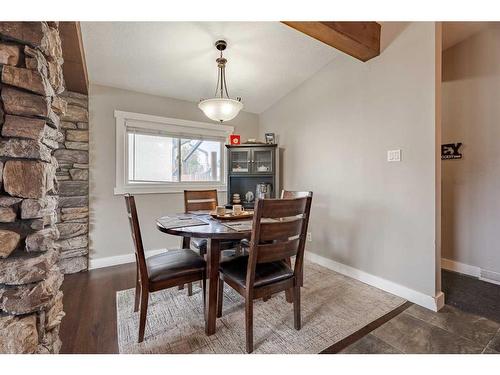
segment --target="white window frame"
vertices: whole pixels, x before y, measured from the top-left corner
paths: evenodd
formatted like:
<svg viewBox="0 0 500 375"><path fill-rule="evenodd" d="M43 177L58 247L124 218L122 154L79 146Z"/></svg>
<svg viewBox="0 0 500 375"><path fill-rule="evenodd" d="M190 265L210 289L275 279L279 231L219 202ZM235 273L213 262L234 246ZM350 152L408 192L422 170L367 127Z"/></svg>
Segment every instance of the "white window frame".
<svg viewBox="0 0 500 375"><path fill-rule="evenodd" d="M128 146L127 126L148 131L161 131L171 133L180 134L193 137L220 138L224 138L226 143L229 136L235 130L232 126L192 121L123 111L115 110L114 115L116 122L116 179L114 191L115 196L127 193L138 194L167 193L179 193L186 189L216 189L220 191L227 191L226 170L227 156L223 148L221 158L221 175L222 181L216 182L205 181L195 182L161 182L129 183L127 179L128 163L127 144Z"/></svg>

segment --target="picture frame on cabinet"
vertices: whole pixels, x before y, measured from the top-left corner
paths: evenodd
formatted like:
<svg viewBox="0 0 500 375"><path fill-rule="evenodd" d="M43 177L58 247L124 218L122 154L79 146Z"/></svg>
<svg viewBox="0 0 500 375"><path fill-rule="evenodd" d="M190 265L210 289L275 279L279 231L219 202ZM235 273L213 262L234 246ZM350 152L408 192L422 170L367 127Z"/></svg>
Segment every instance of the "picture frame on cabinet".
<svg viewBox="0 0 500 375"><path fill-rule="evenodd" d="M266 144L275 144L275 133L265 133L265 140Z"/></svg>

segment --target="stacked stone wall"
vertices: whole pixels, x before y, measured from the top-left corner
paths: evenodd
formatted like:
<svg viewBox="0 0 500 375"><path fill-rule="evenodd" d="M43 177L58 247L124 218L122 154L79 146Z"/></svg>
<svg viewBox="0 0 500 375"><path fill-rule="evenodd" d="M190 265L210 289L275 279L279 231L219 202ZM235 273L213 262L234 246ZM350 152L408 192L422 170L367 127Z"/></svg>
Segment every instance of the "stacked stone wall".
<svg viewBox="0 0 500 375"><path fill-rule="evenodd" d="M61 287L63 276L60 265L62 239L58 225L60 220L59 194L61 187L56 175L60 169L56 154L60 144L65 142L65 134L61 124L67 113L67 102L61 95L64 90L62 47L57 22L0 22L0 353L58 353L60 348L59 327L64 316Z"/></svg>

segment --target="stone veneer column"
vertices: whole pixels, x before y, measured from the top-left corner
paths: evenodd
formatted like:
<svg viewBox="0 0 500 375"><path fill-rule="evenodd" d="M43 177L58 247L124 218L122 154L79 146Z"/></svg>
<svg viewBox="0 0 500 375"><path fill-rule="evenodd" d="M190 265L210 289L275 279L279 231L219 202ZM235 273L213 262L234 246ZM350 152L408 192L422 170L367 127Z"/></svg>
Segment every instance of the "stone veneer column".
<svg viewBox="0 0 500 375"><path fill-rule="evenodd" d="M54 154L59 164L56 174L59 185L59 219L57 225L60 235L57 245L61 250L61 258L59 265L65 274L79 272L88 268L88 233L89 199L88 195L89 187L88 151L89 147L88 114L88 99L86 95L66 91L62 94L67 104L67 111L61 118L61 131L64 139L59 143L59 148Z"/></svg>
<svg viewBox="0 0 500 375"><path fill-rule="evenodd" d="M0 145L0 353L56 353L60 350L59 326L64 315L61 288L63 275L58 264L61 244L58 240L60 235L57 225L58 192L60 188L55 176L59 164L53 154L65 138L60 130L60 117L65 115L67 103L58 96L64 91L62 51L57 22L0 22L0 126L1 130Z"/></svg>

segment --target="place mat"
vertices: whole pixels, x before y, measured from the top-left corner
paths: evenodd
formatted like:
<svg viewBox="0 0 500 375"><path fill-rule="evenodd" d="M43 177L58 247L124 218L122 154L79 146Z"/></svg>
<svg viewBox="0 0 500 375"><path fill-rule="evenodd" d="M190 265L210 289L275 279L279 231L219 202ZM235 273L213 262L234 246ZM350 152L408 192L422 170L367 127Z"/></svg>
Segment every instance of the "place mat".
<svg viewBox="0 0 500 375"><path fill-rule="evenodd" d="M162 217L157 220L165 229L171 229L176 228L193 226L208 225L208 223L198 218L187 215L178 215L174 216L166 216Z"/></svg>
<svg viewBox="0 0 500 375"><path fill-rule="evenodd" d="M251 231L252 229L252 225L253 221L251 220L247 220L243 221L238 221L226 222L220 221L223 225L227 227L236 231Z"/></svg>
<svg viewBox="0 0 500 375"><path fill-rule="evenodd" d="M282 292L274 296L264 303L262 299L254 301L254 353L309 354L318 353L400 306L406 301L401 298L305 260L304 267L304 286L301 292L302 330L294 330L292 305L286 302ZM201 290L195 282L192 296L188 296L185 289L172 288L150 294L144 341L137 344L139 312L134 312L134 289L119 291L116 295L118 343L119 353L245 353L245 311L244 298L226 284L224 288L223 316L217 319L216 334L207 337L204 330L203 302Z"/></svg>
<svg viewBox="0 0 500 375"><path fill-rule="evenodd" d="M224 221L219 220L221 224L222 224L227 227L236 231L251 231L253 226L253 220L236 221L228 222L222 222ZM280 220L269 218L262 218L260 223L265 223L276 222Z"/></svg>

